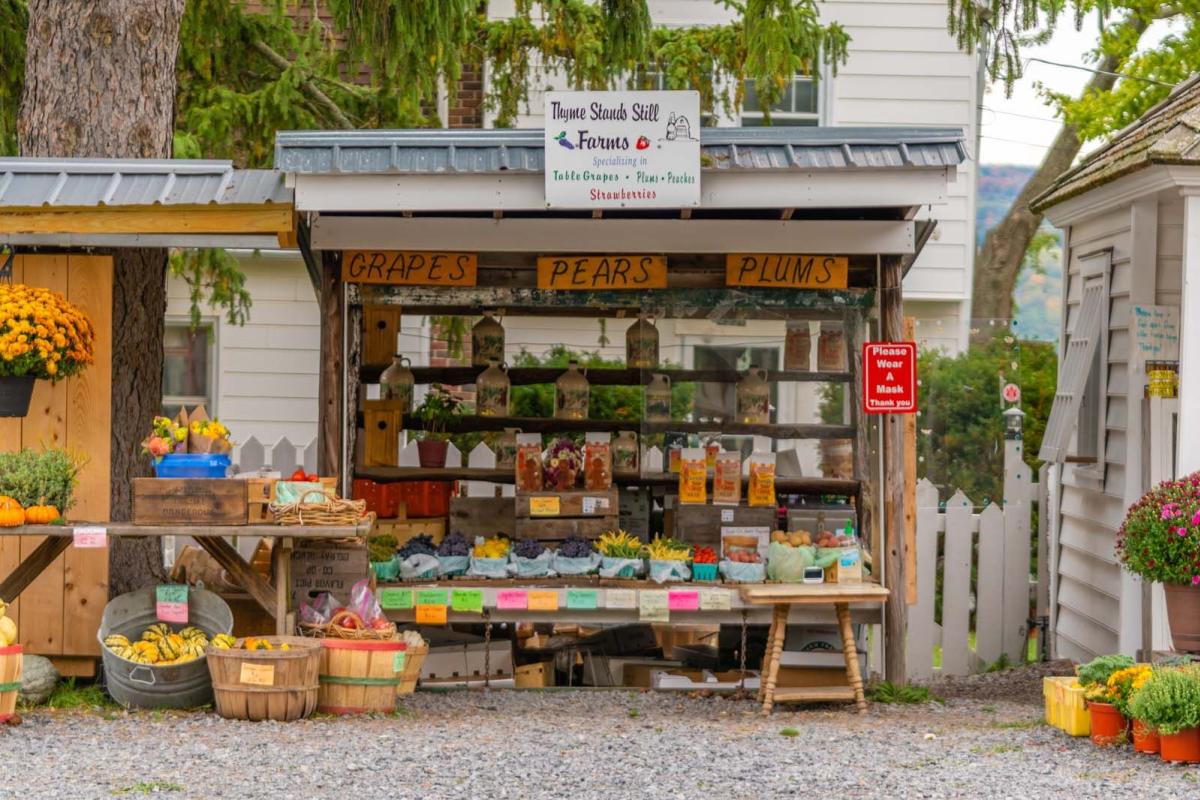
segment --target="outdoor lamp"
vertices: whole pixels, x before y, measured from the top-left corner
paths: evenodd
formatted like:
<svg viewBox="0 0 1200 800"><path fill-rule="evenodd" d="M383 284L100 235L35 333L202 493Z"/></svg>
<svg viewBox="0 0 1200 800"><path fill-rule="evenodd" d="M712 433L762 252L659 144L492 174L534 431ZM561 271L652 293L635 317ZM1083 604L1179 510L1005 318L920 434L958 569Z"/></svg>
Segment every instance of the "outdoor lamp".
<svg viewBox="0 0 1200 800"><path fill-rule="evenodd" d="M1022 439L1023 420L1025 413L1019 408L1014 406L1007 409L1002 414L1005 419L1005 439L1018 440Z"/></svg>

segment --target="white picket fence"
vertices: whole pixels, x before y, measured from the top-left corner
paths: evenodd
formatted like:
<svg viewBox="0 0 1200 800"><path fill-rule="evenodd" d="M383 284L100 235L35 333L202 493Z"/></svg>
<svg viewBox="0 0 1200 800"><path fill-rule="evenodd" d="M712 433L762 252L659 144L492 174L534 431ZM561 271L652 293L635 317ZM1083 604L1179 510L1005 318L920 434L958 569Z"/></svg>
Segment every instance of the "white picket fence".
<svg viewBox="0 0 1200 800"><path fill-rule="evenodd" d="M1003 505L994 503L977 512L974 503L959 490L941 506L938 489L926 479L918 482L916 531L917 603L909 607L907 654L908 677L912 680L926 680L936 675L966 675L981 671L1005 657L1010 665L1026 661L1031 599L1036 588L1039 609L1046 580L1045 558L1039 558L1037 582L1030 582L1031 504L1036 503L1045 510L1045 472L1035 480L1030 467L1019 461L1006 471ZM936 624L936 590L939 573L942 579L941 624ZM941 667L934 666L935 644L941 646ZM970 641L972 631L976 635L973 650Z"/></svg>
<svg viewBox="0 0 1200 800"><path fill-rule="evenodd" d="M265 445L255 437L251 437L234 449L232 461L236 472L257 472L262 470L279 472L287 476L302 466L306 472L317 472L317 463L318 443L315 437L303 446L294 444L286 437L282 437L273 445Z"/></svg>

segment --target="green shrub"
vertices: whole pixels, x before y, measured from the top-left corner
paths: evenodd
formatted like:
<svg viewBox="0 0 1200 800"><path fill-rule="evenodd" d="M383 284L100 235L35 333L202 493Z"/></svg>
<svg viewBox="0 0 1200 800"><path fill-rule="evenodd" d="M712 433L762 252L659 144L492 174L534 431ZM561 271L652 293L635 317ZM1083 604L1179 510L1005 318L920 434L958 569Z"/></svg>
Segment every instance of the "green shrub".
<svg viewBox="0 0 1200 800"><path fill-rule="evenodd" d="M1195 667L1156 669L1147 682L1134 695L1129 706L1130 715L1158 733L1169 735L1191 728L1200 727L1200 671Z"/></svg>
<svg viewBox="0 0 1200 800"><path fill-rule="evenodd" d="M1081 686L1086 687L1097 684L1105 685L1109 677L1116 671L1134 666L1135 662L1130 656L1118 654L1100 656L1085 664L1080 666L1078 670L1078 679Z"/></svg>
<svg viewBox="0 0 1200 800"><path fill-rule="evenodd" d="M55 506L63 515L73 505L73 491L78 482L77 475L87 461L79 456L60 449L48 449L39 452L27 448L14 452L0 453L0 494L12 497L24 507L42 504Z"/></svg>

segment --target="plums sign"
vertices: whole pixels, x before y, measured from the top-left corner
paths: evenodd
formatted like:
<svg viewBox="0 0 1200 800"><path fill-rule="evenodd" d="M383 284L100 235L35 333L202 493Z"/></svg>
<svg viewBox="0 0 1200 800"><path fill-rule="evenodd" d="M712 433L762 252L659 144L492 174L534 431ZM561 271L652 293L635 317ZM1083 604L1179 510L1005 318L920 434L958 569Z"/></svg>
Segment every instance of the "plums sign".
<svg viewBox="0 0 1200 800"><path fill-rule="evenodd" d="M547 92L545 114L545 191L547 207L582 209L599 208L675 208L700 205L699 94L693 91L622 91L618 92Z"/></svg>

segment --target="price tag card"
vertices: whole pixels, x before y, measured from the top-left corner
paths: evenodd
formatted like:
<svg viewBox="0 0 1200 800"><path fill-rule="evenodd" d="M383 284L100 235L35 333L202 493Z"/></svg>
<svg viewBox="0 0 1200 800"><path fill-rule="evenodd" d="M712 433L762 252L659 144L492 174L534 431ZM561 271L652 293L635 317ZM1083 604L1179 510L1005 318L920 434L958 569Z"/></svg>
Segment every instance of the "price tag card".
<svg viewBox="0 0 1200 800"><path fill-rule="evenodd" d="M550 496L548 497L530 497L529 501L530 505L530 517L549 516L558 516L560 513L560 498L556 496Z"/></svg>
<svg viewBox="0 0 1200 800"><path fill-rule="evenodd" d="M156 614L158 621L183 624L188 624L188 586L184 584L165 584L156 587Z"/></svg>
<svg viewBox="0 0 1200 800"><path fill-rule="evenodd" d="M731 508L721 509L721 521L722 523L734 521L734 510Z"/></svg>
<svg viewBox="0 0 1200 800"><path fill-rule="evenodd" d="M393 672L398 673L403 671L406 663L406 653L402 651L394 653L393 660Z"/></svg>
<svg viewBox="0 0 1200 800"><path fill-rule="evenodd" d="M528 609L532 611L557 611L559 606L558 599L558 592L554 590L546 591L532 591L528 592Z"/></svg>
<svg viewBox="0 0 1200 800"><path fill-rule="evenodd" d="M481 589L454 589L452 592L451 602L452 610L456 612L467 613L477 613L481 614L483 609L483 593Z"/></svg>
<svg viewBox="0 0 1200 800"><path fill-rule="evenodd" d="M449 593L447 589L418 589L415 594L415 603L419 606L424 605L428 606L439 605L446 606L449 601L448 597Z"/></svg>
<svg viewBox="0 0 1200 800"><path fill-rule="evenodd" d="M378 596L381 607L386 610L409 610L413 608L413 591L410 589L384 588L379 591Z"/></svg>
<svg viewBox="0 0 1200 800"><path fill-rule="evenodd" d="M526 591L522 590L501 590L497 592L497 610L524 610L528 608L528 595Z"/></svg>
<svg viewBox="0 0 1200 800"><path fill-rule="evenodd" d="M598 590L592 589L567 589L566 604L567 609L584 610L595 610L598 606Z"/></svg>
<svg viewBox="0 0 1200 800"><path fill-rule="evenodd" d="M447 624L447 607L443 604L430 605L418 604L415 609L415 622L419 624L443 626Z"/></svg>
<svg viewBox="0 0 1200 800"><path fill-rule="evenodd" d="M731 606L732 592L721 589L707 589L700 592L699 603L700 610L707 611L727 611L731 610Z"/></svg>
<svg viewBox="0 0 1200 800"><path fill-rule="evenodd" d="M639 619L643 621L656 622L668 622L669 618L668 591L664 590L643 590L638 593L639 603Z"/></svg>
<svg viewBox="0 0 1200 800"><path fill-rule="evenodd" d="M698 611L700 607L699 592L695 590L674 590L668 592L668 608L672 611Z"/></svg>
<svg viewBox="0 0 1200 800"><path fill-rule="evenodd" d="M77 548L105 548L107 545L107 532L105 527L99 526L80 526L73 529L73 545Z"/></svg>
<svg viewBox="0 0 1200 800"><path fill-rule="evenodd" d="M610 609L634 609L638 607L637 600L637 591L630 589L607 589L605 593L605 608Z"/></svg>
<svg viewBox="0 0 1200 800"><path fill-rule="evenodd" d="M273 664L268 664L248 662L242 662L240 670L239 682L246 685L269 686L274 686L275 668Z"/></svg>

